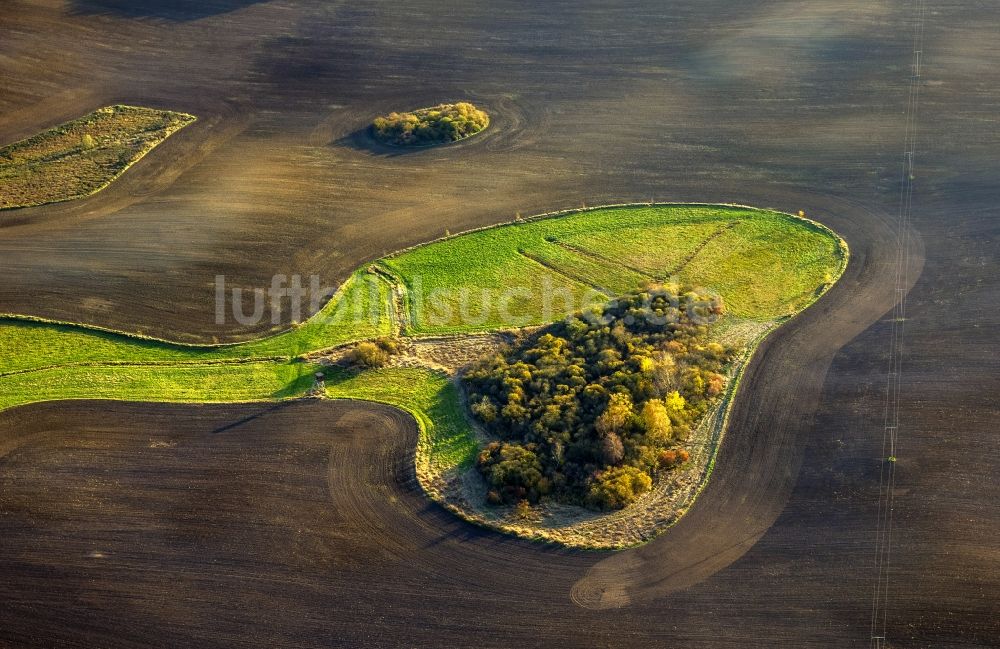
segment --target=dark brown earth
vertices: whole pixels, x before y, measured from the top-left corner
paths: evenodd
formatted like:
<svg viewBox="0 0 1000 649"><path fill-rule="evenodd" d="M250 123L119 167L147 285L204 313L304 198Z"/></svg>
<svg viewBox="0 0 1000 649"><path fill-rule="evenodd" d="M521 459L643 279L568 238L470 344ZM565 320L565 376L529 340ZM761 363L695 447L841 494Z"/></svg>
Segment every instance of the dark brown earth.
<svg viewBox="0 0 1000 649"><path fill-rule="evenodd" d="M29 406L0 416L0 646L531 646L852 647L869 645L876 515L901 165L912 17L910 2L733 2L521 3L498 12L494 3L109 2L6 2L0 12L0 142L12 141L110 102L140 103L196 113L202 119L166 142L105 192L75 203L0 213L0 310L82 321L179 338L242 337L254 332L213 324L213 277L222 272L236 285L267 286L273 273L319 273L329 284L383 252L462 229L550 209L629 200L728 201L809 213L844 235L854 254L847 275L822 301L771 338L748 370L710 486L678 526L643 549L612 555L557 551L473 529L423 500L411 481L413 425L397 411L374 406L312 402L283 406L176 406L79 402ZM991 2L935 3L927 16L913 208L887 631L893 647L998 646L1000 494L994 424L998 414L997 181L1000 16ZM485 134L449 148L386 156L353 135L373 114L454 99L471 99L497 118Z"/></svg>

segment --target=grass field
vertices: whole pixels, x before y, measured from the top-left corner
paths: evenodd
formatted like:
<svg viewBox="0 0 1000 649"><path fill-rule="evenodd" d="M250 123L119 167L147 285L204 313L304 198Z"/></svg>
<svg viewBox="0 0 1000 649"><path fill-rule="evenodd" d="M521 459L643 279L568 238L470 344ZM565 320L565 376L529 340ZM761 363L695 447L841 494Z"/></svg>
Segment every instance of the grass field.
<svg viewBox="0 0 1000 649"><path fill-rule="evenodd" d="M632 269L649 276L665 279L670 270L678 267L682 261L704 241L730 221L723 219L704 218L700 221L686 224L672 222L661 225L648 224L640 228L610 227L597 231L566 235L558 239L563 244ZM671 245L649 245L656 241L669 241Z"/></svg>
<svg viewBox="0 0 1000 649"><path fill-rule="evenodd" d="M32 137L3 147L0 152L0 210L75 199L90 195L106 187L129 167L173 133L194 121L196 117L184 113L123 105L116 105L98 109L84 116L49 129Z"/></svg>
<svg viewBox="0 0 1000 649"><path fill-rule="evenodd" d="M674 205L604 208L485 229L420 246L379 261L386 274L403 282L408 321L404 335L479 331L552 322L567 313L650 282L669 280L713 289L723 296L729 313L718 332L744 346L753 336L806 306L839 277L847 262L846 248L832 232L812 222L777 212L725 206ZM76 326L11 317L0 321L0 409L37 401L82 398L164 401L213 402L276 400L301 396L310 388L317 365L297 359L300 355L392 333L401 314L394 313L391 280L366 268L356 271L314 317L282 333L242 344L215 346L188 346ZM470 465L478 447L454 383L444 374L427 369L395 367L359 372L327 367L327 396L385 402L411 413L420 427L417 467L426 488L433 490L433 477Z"/></svg>
<svg viewBox="0 0 1000 649"><path fill-rule="evenodd" d="M137 365L133 366L111 365L83 366L54 368L6 376L0 380L0 409L40 401L67 399L109 399L133 401L200 402L233 402L277 400L302 395L312 384L316 366L306 363L270 362L241 363Z"/></svg>
<svg viewBox="0 0 1000 649"><path fill-rule="evenodd" d="M564 218L550 218L483 230L425 245L392 257L382 262L406 284L410 300L410 333L429 334L486 330L515 324L530 325L547 323L605 296L635 289L648 282L671 281L712 289L722 295L731 314L746 318L766 320L789 315L803 308L839 276L844 252L834 234L808 221L778 212L726 206L652 206L595 209Z"/></svg>

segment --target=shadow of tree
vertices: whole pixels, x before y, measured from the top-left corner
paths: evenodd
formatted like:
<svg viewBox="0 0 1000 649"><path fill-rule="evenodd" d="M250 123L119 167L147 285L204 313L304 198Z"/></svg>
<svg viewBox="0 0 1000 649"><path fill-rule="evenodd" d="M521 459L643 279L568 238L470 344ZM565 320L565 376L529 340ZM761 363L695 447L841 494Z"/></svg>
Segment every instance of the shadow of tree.
<svg viewBox="0 0 1000 649"><path fill-rule="evenodd" d="M220 434L237 428L260 418L271 413L284 409L295 403L294 401L284 401L264 408L252 414L212 430L212 434Z"/></svg>
<svg viewBox="0 0 1000 649"><path fill-rule="evenodd" d="M272 394L271 397L275 399L285 399L293 397L302 396L312 387L315 379L315 372L321 368L307 363L295 363L298 365L296 377L283 387Z"/></svg>
<svg viewBox="0 0 1000 649"><path fill-rule="evenodd" d="M387 145L380 142L373 137L370 125L356 130L342 137L331 142L331 145L342 146L365 152L382 157L393 157L417 154L440 148L444 144L416 147L404 147Z"/></svg>
<svg viewBox="0 0 1000 649"><path fill-rule="evenodd" d="M70 7L71 13L82 15L110 15L128 18L155 18L181 22L190 21L227 13L266 1L267 0L154 0L150 1L136 0L72 0Z"/></svg>

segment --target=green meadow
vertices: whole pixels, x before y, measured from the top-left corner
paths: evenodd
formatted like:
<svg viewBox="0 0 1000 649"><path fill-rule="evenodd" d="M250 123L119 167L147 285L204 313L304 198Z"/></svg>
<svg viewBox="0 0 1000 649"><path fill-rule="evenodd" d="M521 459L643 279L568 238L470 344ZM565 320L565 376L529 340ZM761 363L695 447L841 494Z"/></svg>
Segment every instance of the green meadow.
<svg viewBox="0 0 1000 649"><path fill-rule="evenodd" d="M381 263L407 287L409 315L408 334L431 334L482 331L506 327L544 324L600 300L653 283L667 281L710 289L722 295L730 314L746 319L769 320L793 314L807 305L838 277L846 254L839 239L826 228L800 218L778 212L726 206L680 205L606 208L481 230L419 247L385 259Z"/></svg>
<svg viewBox="0 0 1000 649"><path fill-rule="evenodd" d="M9 375L0 379L0 410L32 402L65 399L109 399L130 401L205 402L236 402L278 400L302 395L311 386L316 366L307 363L248 362L242 363L135 365L105 365L60 367Z"/></svg>

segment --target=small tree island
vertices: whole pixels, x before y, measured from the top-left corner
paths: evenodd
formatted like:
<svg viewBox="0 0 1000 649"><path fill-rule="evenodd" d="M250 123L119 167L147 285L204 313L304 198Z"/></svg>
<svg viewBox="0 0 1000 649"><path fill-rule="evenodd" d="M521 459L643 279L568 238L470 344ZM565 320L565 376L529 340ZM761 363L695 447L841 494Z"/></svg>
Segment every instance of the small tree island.
<svg viewBox="0 0 1000 649"><path fill-rule="evenodd" d="M734 350L711 339L709 324L724 313L721 298L688 291L673 292L660 286L640 293L623 296L591 312L583 313L544 328L515 347L481 360L464 375L472 413L493 438L478 454L477 467L489 485L488 501L494 504L537 503L545 498L598 510L622 509L648 490L660 475L687 461L689 454L685 446L694 425L710 410L723 390L726 367L733 360Z"/></svg>
<svg viewBox="0 0 1000 649"><path fill-rule="evenodd" d="M444 104L402 113L393 112L386 116L376 117L371 126L373 136L382 143L397 146L424 146L454 142L467 138L485 129L489 123L489 115L469 102L459 102L451 104Z"/></svg>

